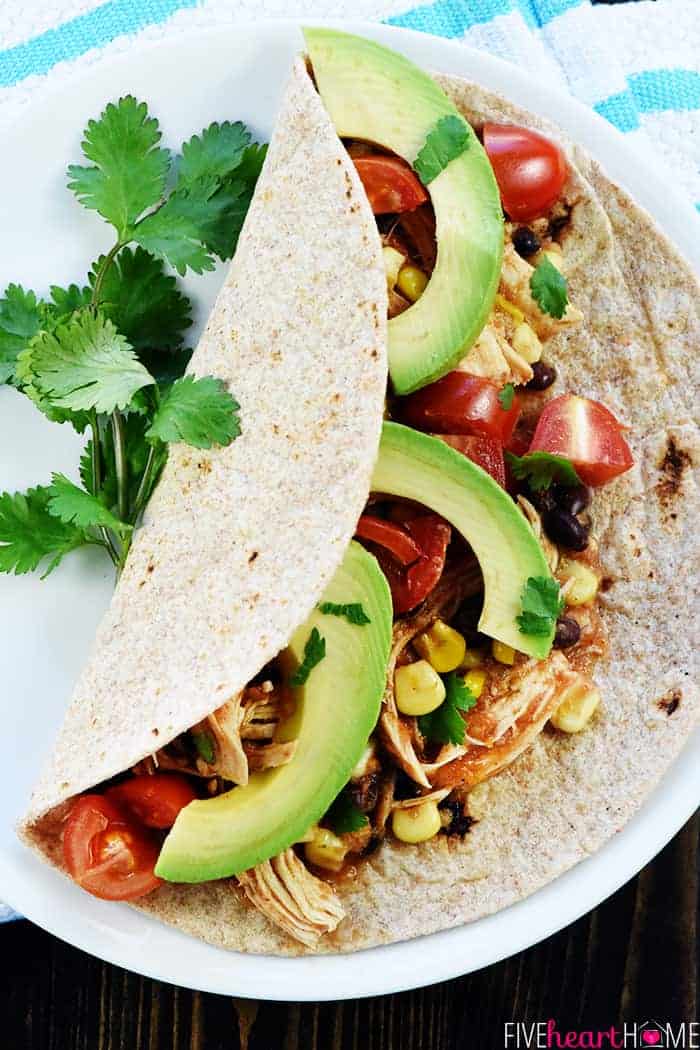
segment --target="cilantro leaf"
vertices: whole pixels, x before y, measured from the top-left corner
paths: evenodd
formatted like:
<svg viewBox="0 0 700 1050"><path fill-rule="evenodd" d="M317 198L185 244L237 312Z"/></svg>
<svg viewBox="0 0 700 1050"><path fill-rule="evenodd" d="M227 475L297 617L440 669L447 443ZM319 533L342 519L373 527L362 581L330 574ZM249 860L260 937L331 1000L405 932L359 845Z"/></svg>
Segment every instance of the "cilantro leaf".
<svg viewBox="0 0 700 1050"><path fill-rule="evenodd" d="M198 135L194 135L182 147L182 155L179 165L177 185L180 186L194 181L204 176L214 176L222 180L238 167L243 159L251 138L250 133L243 123L226 121L221 124L213 122Z"/></svg>
<svg viewBox="0 0 700 1050"><path fill-rule="evenodd" d="M507 383L498 394L498 399L502 408L506 411L510 410L512 406L514 395L514 385L511 383Z"/></svg>
<svg viewBox="0 0 700 1050"><path fill-rule="evenodd" d="M347 834L360 830L368 825L368 818L354 803L348 791L344 789L337 797L327 812L326 817L334 832L339 835Z"/></svg>
<svg viewBox="0 0 700 1050"><path fill-rule="evenodd" d="M83 154L94 166L71 165L68 169L69 187L84 206L97 211L116 228L120 239L125 239L131 226L143 212L157 204L163 195L170 162L169 151L158 147L161 136L157 120L149 117L146 103L140 103L132 96L125 96L117 102L108 104L98 120L89 120L82 146Z"/></svg>
<svg viewBox="0 0 700 1050"><path fill-rule="evenodd" d="M428 739L442 743L460 744L464 742L466 725L460 713L468 711L476 705L477 699L456 672L452 671L445 677L446 695L442 704L434 712L418 717L418 725L421 733Z"/></svg>
<svg viewBox="0 0 700 1050"><path fill-rule="evenodd" d="M25 291L21 285L11 284L6 289L4 298L0 299L0 384L14 379L17 356L25 347L42 326L42 305L37 299L33 291Z"/></svg>
<svg viewBox="0 0 700 1050"><path fill-rule="evenodd" d="M245 150L242 159L235 172L235 177L250 183L255 183L260 174L265 159L267 154L267 144L252 143Z"/></svg>
<svg viewBox="0 0 700 1050"><path fill-rule="evenodd" d="M448 163L463 153L469 147L470 130L465 120L455 113L441 118L429 132L423 145L417 156L413 166L422 182L427 185L442 172Z"/></svg>
<svg viewBox="0 0 700 1050"><path fill-rule="evenodd" d="M565 604L557 581L551 577L529 577L521 595L522 612L517 617L520 633L535 636L543 636L548 635L553 631L555 623Z"/></svg>
<svg viewBox="0 0 700 1050"><path fill-rule="evenodd" d="M212 736L207 730L202 731L190 731L191 737L198 755L209 765L213 765L216 757L214 743Z"/></svg>
<svg viewBox="0 0 700 1050"><path fill-rule="evenodd" d="M97 496L93 495L76 485L61 473L54 473L49 491L48 512L65 524L72 524L83 530L92 527L105 526L121 536L132 531L132 526L118 519Z"/></svg>
<svg viewBox="0 0 700 1050"><path fill-rule="evenodd" d="M554 480L567 487L581 485L581 480L570 460L565 457L541 451L527 453L522 457L506 451L506 458L516 479L521 480L526 479L531 490L537 492L548 489Z"/></svg>
<svg viewBox="0 0 700 1050"><path fill-rule="evenodd" d="M303 660L289 680L289 684L293 687L298 687L305 684L312 670L326 655L325 638L319 634L318 628L313 627L305 646Z"/></svg>
<svg viewBox="0 0 700 1050"><path fill-rule="evenodd" d="M188 268L198 273L215 268L210 252L227 259L232 255L252 196L252 189L244 183L231 182L221 186L213 177L202 177L173 192L161 208L144 219L134 230L134 239L148 251L166 260L183 276Z"/></svg>
<svg viewBox="0 0 700 1050"><path fill-rule="evenodd" d="M565 277L546 255L543 255L530 278L530 290L533 298L537 303L541 311L559 319L563 318L568 302L568 284Z"/></svg>
<svg viewBox="0 0 700 1050"><path fill-rule="evenodd" d="M50 324L44 327L52 327L69 319L74 312L89 305L91 300L91 288L87 287L80 288L77 284L72 284L66 289L52 284L50 290L52 301L46 308L50 319Z"/></svg>
<svg viewBox="0 0 700 1050"><path fill-rule="evenodd" d="M163 442L182 442L200 448L210 448L213 444L228 445L241 432L237 412L239 405L227 390L222 381L210 376L199 378L187 375L173 383L156 412L146 436L151 440L157 439Z"/></svg>
<svg viewBox="0 0 700 1050"><path fill-rule="evenodd" d="M370 619L366 614L361 603L353 603L339 604L328 602L324 602L319 605L320 613L332 615L346 618L351 624L361 626L371 623Z"/></svg>
<svg viewBox="0 0 700 1050"><path fill-rule="evenodd" d="M142 362L159 386L168 386L183 376L191 358L193 350L188 348L178 349L159 349L151 348L140 352L139 357Z"/></svg>
<svg viewBox="0 0 700 1050"><path fill-rule="evenodd" d="M93 409L100 413L110 413L116 408L125 409L138 389L153 383L152 378L110 320L92 312L85 312L51 332L40 332L20 355L18 363L18 377L30 385L53 406L76 411Z"/></svg>
<svg viewBox="0 0 700 1050"><path fill-rule="evenodd" d="M41 485L24 493L3 493L0 497L0 572L23 574L34 570L50 559L43 577L48 575L59 563L65 554L89 541L84 532L73 524L63 522L50 514L48 507L50 488Z"/></svg>
<svg viewBox="0 0 700 1050"><path fill-rule="evenodd" d="M165 273L162 261L155 258L138 245L134 251L127 247L121 250L106 271L101 285L99 306L102 313L109 318L136 351L157 347L179 348L183 340L182 332L192 324L190 300L178 290L175 277ZM93 265L89 278L91 288L94 289L97 276L105 257L101 257Z"/></svg>

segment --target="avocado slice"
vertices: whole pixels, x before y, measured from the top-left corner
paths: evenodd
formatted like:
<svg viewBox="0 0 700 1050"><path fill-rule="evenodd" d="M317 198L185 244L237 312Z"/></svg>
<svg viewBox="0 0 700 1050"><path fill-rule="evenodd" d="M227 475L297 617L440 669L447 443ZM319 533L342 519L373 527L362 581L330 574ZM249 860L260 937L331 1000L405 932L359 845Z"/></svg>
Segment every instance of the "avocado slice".
<svg viewBox="0 0 700 1050"><path fill-rule="evenodd" d="M440 440L393 422L384 422L379 453L371 485L372 491L415 500L431 508L452 524L467 540L479 562L484 579L484 602L478 628L489 636L533 657L543 660L550 651L555 628L546 636L531 636L520 633L516 617L520 614L522 593L529 577L552 577L543 552L528 522L508 494L481 468Z"/></svg>
<svg viewBox="0 0 700 1050"><path fill-rule="evenodd" d="M468 149L452 160L428 187L436 218L437 262L427 288L414 305L388 322L389 368L395 391L402 396L422 387L448 372L471 348L489 316L498 286L503 250L503 216L498 187L487 155L467 121ZM370 141L392 151L412 165L430 132L442 117L461 114L434 80L402 55L362 37L324 28L308 28L303 31L318 91L340 136Z"/></svg>
<svg viewBox="0 0 700 1050"><path fill-rule="evenodd" d="M300 665L310 633L315 626L325 640L326 656L313 668L305 684L296 690L297 708L293 720L298 746L293 759L284 766L252 775L248 784L211 799L192 802L180 812L162 847L155 874L169 881L196 883L238 874L276 855L301 838L312 824L320 819L342 789L361 756L379 716L392 630L392 605L388 584L375 558L353 541L322 599L336 604L361 603L370 623L358 627L343 617L314 611L304 625L295 632L286 655L293 667Z"/></svg>

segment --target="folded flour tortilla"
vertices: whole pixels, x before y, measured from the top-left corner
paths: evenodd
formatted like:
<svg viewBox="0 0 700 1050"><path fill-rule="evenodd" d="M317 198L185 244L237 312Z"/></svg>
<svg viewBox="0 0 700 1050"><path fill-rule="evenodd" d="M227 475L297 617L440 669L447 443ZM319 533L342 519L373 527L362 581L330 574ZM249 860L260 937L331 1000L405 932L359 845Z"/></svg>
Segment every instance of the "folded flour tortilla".
<svg viewBox="0 0 700 1050"><path fill-rule="evenodd" d="M301 66L296 73L232 270L194 364L229 379L243 406L244 437L212 456L208 475L198 454L179 449L172 457L71 707L50 771L35 795L23 834L60 864L52 807L138 760L212 710L276 652L307 613L341 556L365 497L378 431L384 368L385 305L376 235L361 191ZM565 146L573 171L565 195L572 212L562 244L572 299L584 312L584 324L557 334L548 347L564 388L601 400L629 426L636 468L596 495L594 528L603 565L602 611L610 636L609 654L595 668L604 703L592 729L573 738L545 730L527 754L470 794L470 812L476 822L463 842L443 836L417 847L391 840L359 866L358 876L335 887L348 916L314 951L351 951L460 925L520 900L595 851L621 829L680 751L700 713L691 611L698 599L698 490L693 468L700 452L695 412L700 329L698 284L688 266L647 215L558 129L474 84L440 76L441 85L471 122L512 121L539 129ZM246 904L226 882L164 887L137 903L142 910L196 937L233 950L281 954L308 953ZM294 212L275 213L277 181L289 176ZM191 522L190 486L197 490L196 507L210 506L204 521ZM324 163L312 170L296 161L320 150ZM275 374L289 384L289 396L281 398ZM332 286L331 313L320 313ZM327 376L314 373L327 361Z"/></svg>

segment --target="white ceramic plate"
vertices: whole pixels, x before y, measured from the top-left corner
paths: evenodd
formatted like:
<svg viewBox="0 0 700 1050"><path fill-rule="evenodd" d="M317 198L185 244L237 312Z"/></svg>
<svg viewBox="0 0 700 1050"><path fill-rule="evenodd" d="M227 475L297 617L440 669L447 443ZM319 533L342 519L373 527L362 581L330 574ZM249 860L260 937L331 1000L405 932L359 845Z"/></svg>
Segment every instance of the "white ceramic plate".
<svg viewBox="0 0 700 1050"><path fill-rule="evenodd" d="M287 959L226 953L190 939L121 905L109 905L91 898L34 858L18 844L11 827L26 803L32 781L51 746L68 697L112 588L111 569L98 555L71 555L47 583L30 576L0 580L0 643L4 786L0 796L0 897L45 929L97 956L146 975L210 992L296 1001L347 998L392 992L443 980L492 963L542 939L589 911L631 877L665 844L692 813L700 797L700 737L693 740L634 820L597 854L528 899L493 916L442 934L347 956ZM20 125L4 137L0 175L0 287L13 280L42 291L53 281L84 280L87 264L110 245L107 225L80 207L65 187L65 164L78 159L81 129L109 101L129 91L146 100L161 122L166 145L175 146L214 119L243 119L267 139L293 56L303 44L297 24L268 23L247 27L228 27L163 44L136 47L116 61L101 64L57 96L41 98ZM604 163L608 172L634 193L700 270L700 222L690 205L672 194L669 178L652 170L601 118L517 68L453 42L375 25L348 24L346 28L371 36L401 50L426 68L470 77L557 121ZM11 490L46 481L50 469L75 472L80 441L69 429L46 423L24 398L0 388L0 490ZM197 333L221 281L221 272L186 282L198 305Z"/></svg>

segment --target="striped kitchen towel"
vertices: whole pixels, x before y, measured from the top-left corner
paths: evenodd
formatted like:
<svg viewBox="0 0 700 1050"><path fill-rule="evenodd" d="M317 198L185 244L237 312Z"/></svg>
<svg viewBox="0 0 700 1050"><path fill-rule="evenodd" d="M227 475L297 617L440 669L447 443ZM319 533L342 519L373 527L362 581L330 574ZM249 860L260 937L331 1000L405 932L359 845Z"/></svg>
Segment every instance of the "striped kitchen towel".
<svg viewBox="0 0 700 1050"><path fill-rule="evenodd" d="M595 109L638 144L642 151L652 150L667 167L675 182L700 209L700 0L653 0L593 6L588 0L435 0L417 6L413 0L282 0L66 0L4 0L0 6L0 121L11 118L28 103L42 83L60 84L80 69L131 47L136 39L167 39L193 29L253 19L289 17L374 19L454 39L488 50L558 84Z"/></svg>
<svg viewBox="0 0 700 1050"><path fill-rule="evenodd" d="M391 24L459 40L510 60L561 87L592 107L638 144L643 153L653 152L666 165L670 177L700 209L700 0L643 0L611 6L593 5L587 0L435 0L416 6L412 0L270 0L30 0L2 0L0 7L0 123L17 118L42 86L57 88L77 72L125 51L141 39L168 40L194 29L266 18L343 18L383 20ZM14 916L0 904L0 921Z"/></svg>

